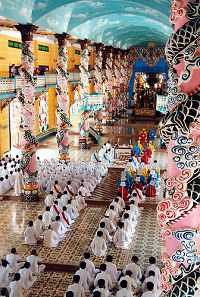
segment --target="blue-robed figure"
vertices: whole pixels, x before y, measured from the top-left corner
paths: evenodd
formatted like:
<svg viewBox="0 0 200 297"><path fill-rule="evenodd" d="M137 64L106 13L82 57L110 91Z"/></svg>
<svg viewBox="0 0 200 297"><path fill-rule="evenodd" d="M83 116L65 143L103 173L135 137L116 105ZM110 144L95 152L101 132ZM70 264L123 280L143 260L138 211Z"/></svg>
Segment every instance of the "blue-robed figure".
<svg viewBox="0 0 200 297"><path fill-rule="evenodd" d="M142 156L141 155L141 151L139 146L138 143L136 143L131 152L131 155L135 155L134 154L138 157Z"/></svg>
<svg viewBox="0 0 200 297"><path fill-rule="evenodd" d="M154 142L157 136L156 137L156 133L154 129L152 129L149 133L149 140L153 140L151 141Z"/></svg>

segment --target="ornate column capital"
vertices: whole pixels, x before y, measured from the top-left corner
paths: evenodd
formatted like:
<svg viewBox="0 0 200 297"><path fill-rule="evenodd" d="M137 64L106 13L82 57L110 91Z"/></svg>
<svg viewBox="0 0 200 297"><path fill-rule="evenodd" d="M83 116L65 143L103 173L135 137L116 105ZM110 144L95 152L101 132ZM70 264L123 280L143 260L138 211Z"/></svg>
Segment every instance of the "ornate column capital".
<svg viewBox="0 0 200 297"><path fill-rule="evenodd" d="M22 38L22 42L31 41L33 40L33 35L37 30L38 28L39 27L29 23L27 24L19 24L15 26L18 31L20 31Z"/></svg>
<svg viewBox="0 0 200 297"><path fill-rule="evenodd" d="M62 33L59 34L59 33L54 34L55 37L58 41L59 48L60 47L65 45L67 40L71 37L71 35L64 32Z"/></svg>
<svg viewBox="0 0 200 297"><path fill-rule="evenodd" d="M90 40L86 39L83 40L79 39L77 40L78 42L81 46L81 48L82 50L87 49L88 46L90 42Z"/></svg>
<svg viewBox="0 0 200 297"><path fill-rule="evenodd" d="M103 51L104 47L103 43L94 43L94 46L96 50L96 52Z"/></svg>

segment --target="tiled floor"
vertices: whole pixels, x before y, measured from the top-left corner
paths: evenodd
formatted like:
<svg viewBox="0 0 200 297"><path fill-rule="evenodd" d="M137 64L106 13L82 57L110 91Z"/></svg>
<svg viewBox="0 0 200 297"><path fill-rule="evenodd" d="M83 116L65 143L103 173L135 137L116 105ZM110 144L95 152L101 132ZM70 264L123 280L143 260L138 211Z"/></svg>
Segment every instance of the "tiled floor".
<svg viewBox="0 0 200 297"><path fill-rule="evenodd" d="M91 199L106 201L99 204L91 203L86 209L82 211L71 231L57 248L53 249L47 249L40 245L36 246L39 254L45 262L57 264L64 264L69 263L73 265L78 265L85 250L90 250L90 245L100 219L106 210L107 204L106 200L112 199L116 194L116 189L117 181L121 173L121 169L109 169L109 172L95 192ZM156 205L162 197L161 195L155 199L148 199L141 210L141 214L135 235L132 244L131 249L127 251L121 251L117 249L112 245L108 247L108 253L112 254L116 263L120 267L124 267L129 261L133 254L138 255L140 259L141 267L145 270L148 263L149 256L154 255L159 259L160 249L160 233L156 218ZM16 246L20 254L24 257L30 253L31 248L20 244L23 240L22 234L27 222L31 219L35 219L44 209L44 205L42 202L34 203L27 203L11 197L0 202L0 223L1 241L0 256L3 258L11 247ZM47 272L41 274L31 291L30 297L59 297L63 296L67 286L71 282L72 274L67 272ZM149 127L146 129L156 128L155 124L150 122L135 122L131 127L127 119L122 119L113 127L104 126L104 130L106 134L102 138L102 142L108 139L121 144L129 144L130 138L137 141L139 130L144 127ZM77 141L77 135L73 134L70 137L71 146L70 151L70 158L77 161L82 160L90 160L92 152L97 148L95 146L89 150L80 150L75 146ZM52 137L40 143L40 148L37 155L42 159L52 157L57 158L57 147L55 137ZM155 156L162 170L166 169L166 152L157 148ZM98 265L105 259L93 257L95 264Z"/></svg>

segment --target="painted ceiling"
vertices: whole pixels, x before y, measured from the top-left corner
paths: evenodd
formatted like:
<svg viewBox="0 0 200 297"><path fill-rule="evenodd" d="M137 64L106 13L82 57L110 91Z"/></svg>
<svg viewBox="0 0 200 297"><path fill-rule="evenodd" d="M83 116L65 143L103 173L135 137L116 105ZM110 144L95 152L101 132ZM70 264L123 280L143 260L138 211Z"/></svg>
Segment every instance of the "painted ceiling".
<svg viewBox="0 0 200 297"><path fill-rule="evenodd" d="M170 7L170 0L126 0L122 1L118 0L53 0L0 0L0 15L14 21L21 23L31 23L36 24L41 28L46 29L58 33L66 32L77 38L83 39L86 38L96 42L101 42L107 45L111 45L125 49L135 46L147 46L147 42L155 42L157 46L163 46L166 42L172 31L169 21Z"/></svg>

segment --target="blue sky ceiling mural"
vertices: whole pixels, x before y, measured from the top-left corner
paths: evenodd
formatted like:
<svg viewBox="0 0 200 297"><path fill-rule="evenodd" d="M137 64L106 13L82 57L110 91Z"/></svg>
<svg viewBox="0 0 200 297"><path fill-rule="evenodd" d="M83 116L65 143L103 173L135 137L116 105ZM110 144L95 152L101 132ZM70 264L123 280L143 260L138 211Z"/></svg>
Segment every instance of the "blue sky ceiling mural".
<svg viewBox="0 0 200 297"><path fill-rule="evenodd" d="M167 0L139 0L135 1L105 0L85 0L81 1L75 0L23 0L0 0L0 15L6 17L11 20L22 23L32 23L36 24L41 28L46 29L58 33L66 32L78 38L82 39L87 38L95 42L100 42L122 48L129 48L132 46L146 46L148 42L155 41L157 46L161 46L165 44L172 31L168 18L170 13L170 2Z"/></svg>

